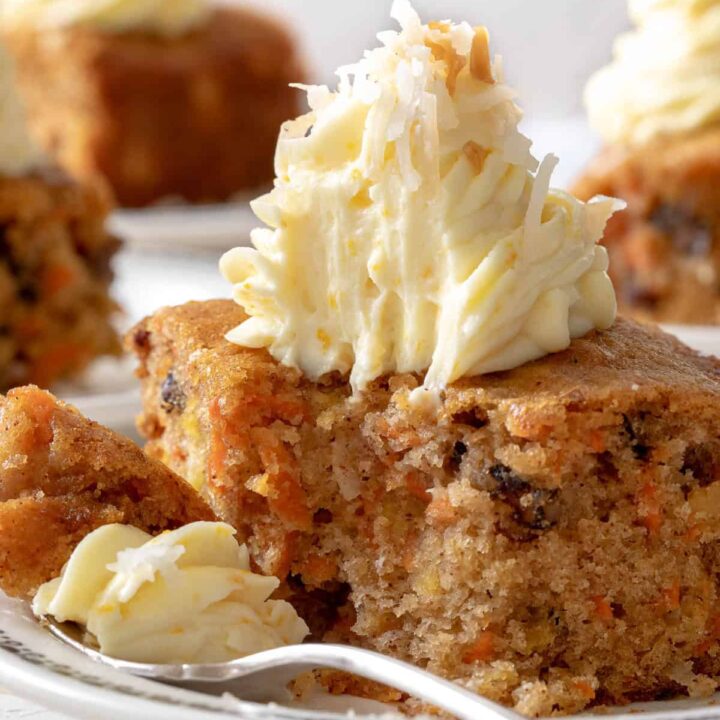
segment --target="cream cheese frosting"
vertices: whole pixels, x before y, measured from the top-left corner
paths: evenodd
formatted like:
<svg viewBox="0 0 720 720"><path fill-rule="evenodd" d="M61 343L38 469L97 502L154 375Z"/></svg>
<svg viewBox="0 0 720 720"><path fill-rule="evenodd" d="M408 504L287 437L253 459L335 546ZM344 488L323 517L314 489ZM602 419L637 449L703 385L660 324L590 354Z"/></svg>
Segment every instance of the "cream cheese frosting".
<svg viewBox="0 0 720 720"><path fill-rule="evenodd" d="M617 203L604 197L586 205L564 192L548 189L556 158L548 157L539 165L530 152L530 141L517 130L521 113L514 102L515 93L504 83L500 58L491 60L486 29L446 22L423 24L407 0L395 0L392 13L402 30L380 33L381 47L368 52L359 64L339 69L339 88L306 87L311 112L283 126L276 151L276 183L272 192L251 203L256 216L268 226L252 232L252 248L235 248L222 257L221 269L250 318L226 336L234 343L253 348L266 347L279 362L301 369L312 380L332 371L349 372L354 394L385 373L425 372L424 388L438 391L461 377L508 369L568 346L572 338L612 325L616 311L615 295L607 273L607 251L596 244Z"/></svg>
<svg viewBox="0 0 720 720"><path fill-rule="evenodd" d="M690 132L720 121L720 0L629 0L630 14L637 26L632 32L622 35L616 42L613 62L594 75L588 83L585 96L590 122L606 142L630 145L641 145L659 136Z"/></svg>
<svg viewBox="0 0 720 720"><path fill-rule="evenodd" d="M165 35L181 34L203 23L211 11L210 0L0 0L3 22L7 27L18 26L47 29L81 25L112 32L119 32L131 30L143 30Z"/></svg>
<svg viewBox="0 0 720 720"><path fill-rule="evenodd" d="M247 549L235 541L233 528L223 523L197 522L153 538L138 528L116 524L104 526L91 533L80 542L59 577L41 586L33 601L33 612L39 616L51 615L61 622L72 621L84 626L95 636L102 651L111 656L137 662L166 663L207 663L222 662L278 646L301 643L309 629L288 602L268 599L280 583L278 579L251 573Z"/></svg>
<svg viewBox="0 0 720 720"><path fill-rule="evenodd" d="M32 139L28 131L24 109L15 84L15 74L12 59L5 49L0 44L0 174L9 175L18 175L28 172L42 163L42 155L38 147Z"/></svg>

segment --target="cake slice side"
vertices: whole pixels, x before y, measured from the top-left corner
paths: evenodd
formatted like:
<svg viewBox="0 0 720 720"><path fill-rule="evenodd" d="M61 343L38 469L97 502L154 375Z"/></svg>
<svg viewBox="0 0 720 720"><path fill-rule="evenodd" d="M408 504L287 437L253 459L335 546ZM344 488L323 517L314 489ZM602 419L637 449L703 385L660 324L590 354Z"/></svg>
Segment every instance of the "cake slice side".
<svg viewBox="0 0 720 720"><path fill-rule="evenodd" d="M43 583L58 575L77 543L96 527L111 523L131 524L152 533L175 528L193 521L215 519L209 507L185 482L159 462L149 459L129 440L83 417L77 410L57 400L47 392L31 386L15 389L0 401L0 588L9 595L28 597Z"/></svg>
<svg viewBox="0 0 720 720"><path fill-rule="evenodd" d="M349 388L339 376L312 383L274 362L266 352L233 347L221 336L244 317L229 300L165 309L136 328L130 339L140 357L144 399L141 427L149 440L148 449L201 489L220 516L235 525L262 571L284 577L286 594L321 637L359 644L408 659L531 715L576 711L590 704L657 698L669 693L711 693L720 677L716 606L720 518L714 498L719 495L720 366L715 359L702 358L662 332L621 319L610 331L575 341L569 350L508 372L464 380L448 389L439 420L412 409L407 392L419 383L415 376L398 376L377 381L358 402L348 402Z"/></svg>

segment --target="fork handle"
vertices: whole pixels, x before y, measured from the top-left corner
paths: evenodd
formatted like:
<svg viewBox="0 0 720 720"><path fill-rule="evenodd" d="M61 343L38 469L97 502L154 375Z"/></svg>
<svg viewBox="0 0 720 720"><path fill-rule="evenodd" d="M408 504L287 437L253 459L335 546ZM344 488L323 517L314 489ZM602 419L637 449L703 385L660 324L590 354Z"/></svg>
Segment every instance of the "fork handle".
<svg viewBox="0 0 720 720"><path fill-rule="evenodd" d="M283 671L290 677L309 670L327 668L343 671L395 688L452 714L460 720L518 720L521 716L515 712L455 684L405 662L371 651L342 645L324 644L304 644L265 651L253 656L253 671L242 667L242 660L238 661L236 669L230 662L228 669L247 679L252 675L257 679L267 671Z"/></svg>

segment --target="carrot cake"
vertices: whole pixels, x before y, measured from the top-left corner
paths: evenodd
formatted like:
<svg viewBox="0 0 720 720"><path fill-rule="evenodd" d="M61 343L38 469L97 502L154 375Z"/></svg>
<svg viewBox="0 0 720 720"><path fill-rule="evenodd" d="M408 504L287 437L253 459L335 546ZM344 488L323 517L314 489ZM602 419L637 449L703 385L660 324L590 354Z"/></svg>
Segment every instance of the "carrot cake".
<svg viewBox="0 0 720 720"><path fill-rule="evenodd" d="M576 712L591 705L714 691L719 679L714 510L720 418L720 366L654 329L616 318L605 250L596 244L617 204L603 197L587 204L549 186L554 160L535 161L516 126L521 116L490 52L486 28L443 22L423 24L406 0L397 0L392 11L402 30L380 34L381 46L341 73L338 89L308 88L312 113L284 126L278 141L275 190L252 205L266 227L253 232L253 247L231 250L220 262L238 305L223 300L160 310L129 336L139 359L145 409L140 424L151 454L167 463L203 493L218 514L236 528L260 568L285 580L284 591L319 638L357 644L404 658L530 715Z"/></svg>
<svg viewBox="0 0 720 720"><path fill-rule="evenodd" d="M635 317L673 323L720 324L720 144L720 37L715 29L720 18L720 2L630 0L630 12L638 27L617 41L614 62L592 78L585 93L590 120L605 142L605 149L593 160L573 189L583 200L599 193L617 196L626 200L629 207L610 222L604 241L611 256L610 268L621 308Z"/></svg>
<svg viewBox="0 0 720 720"><path fill-rule="evenodd" d="M190 486L161 463L150 459L131 441L86 419L76 410L35 386L14 389L0 400L0 589L11 596L31 597L40 585L57 577L76 546L87 534L101 526L116 523L128 524L152 534L200 520L215 520L212 511Z"/></svg>
<svg viewBox="0 0 720 720"><path fill-rule="evenodd" d="M304 73L294 39L282 25L249 9L216 5L210 0L148 2L135 0L70 3L58 1L11 0L3 3L2 32L18 62L21 87L27 102L31 126L44 147L74 174L84 178L101 174L109 181L121 206L142 206L171 196L194 202L223 201L237 192L271 182L274 143L281 122L298 113L299 93L288 86L291 81L302 81Z"/></svg>
<svg viewBox="0 0 720 720"><path fill-rule="evenodd" d="M0 391L19 384L31 382L46 386L59 378L77 374L96 356L119 353L120 343L111 321L118 307L108 294L112 276L110 261L120 244L103 227L111 204L104 187L95 183L79 184L57 169L50 166L28 135L20 101L14 89L13 70L8 56L0 46Z"/></svg>

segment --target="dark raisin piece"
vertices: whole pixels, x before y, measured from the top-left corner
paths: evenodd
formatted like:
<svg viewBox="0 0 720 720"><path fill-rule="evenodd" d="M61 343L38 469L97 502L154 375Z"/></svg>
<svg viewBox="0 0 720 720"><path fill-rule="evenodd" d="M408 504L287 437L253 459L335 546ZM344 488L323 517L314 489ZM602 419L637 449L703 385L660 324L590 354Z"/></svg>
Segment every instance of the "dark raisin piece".
<svg viewBox="0 0 720 720"><path fill-rule="evenodd" d="M133 343L136 349L140 351L150 352L151 347L150 339L151 333L144 329L137 329L133 336Z"/></svg>
<svg viewBox="0 0 720 720"><path fill-rule="evenodd" d="M455 424L466 425L478 429L485 427L488 423L488 417L484 412L476 408L456 413L452 416L452 420Z"/></svg>
<svg viewBox="0 0 720 720"><path fill-rule="evenodd" d="M490 473L496 482L497 486L493 494L501 497L520 496L526 493L530 490L530 483L517 475L510 467L501 464L491 466Z"/></svg>
<svg viewBox="0 0 720 720"><path fill-rule="evenodd" d="M452 452L448 460L449 468L452 472L457 472L459 469L462 462L462 459L466 454L468 450L466 445L461 441L456 441L453 446Z"/></svg>
<svg viewBox="0 0 720 720"><path fill-rule="evenodd" d="M182 412L185 408L186 400L185 394L171 371L166 377L161 388L161 405L164 410L169 413L176 411Z"/></svg>
<svg viewBox="0 0 720 720"><path fill-rule="evenodd" d="M24 302L29 304L33 304L37 302L39 298L39 294L37 286L31 282L22 282L19 287L17 293L19 298Z"/></svg>
<svg viewBox="0 0 720 720"><path fill-rule="evenodd" d="M324 508L320 508L314 513L313 518L313 522L316 524L327 524L331 523L333 519L333 515L331 511Z"/></svg>
<svg viewBox="0 0 720 720"><path fill-rule="evenodd" d="M717 471L714 455L710 449L706 446L700 445L690 445L685 451L683 458L683 464L680 471L685 475L691 474L701 487L711 484L716 479Z"/></svg>
<svg viewBox="0 0 720 720"><path fill-rule="evenodd" d="M711 231L704 222L682 208L666 204L661 204L653 212L649 221L661 232L669 238L673 246L678 252L688 256L700 257L709 255L712 248L713 235Z"/></svg>
<svg viewBox="0 0 720 720"><path fill-rule="evenodd" d="M631 449L636 459L641 460L646 460L650 454L650 447L644 443L639 439L638 434L627 415L623 415L623 426L624 430L629 437Z"/></svg>
<svg viewBox="0 0 720 720"><path fill-rule="evenodd" d="M554 517L556 500L558 495L558 489L544 489L534 488L531 483L519 476L510 468L504 465L499 464L490 468L490 473L496 484L495 489L491 491L491 497L500 500L512 509L511 518L516 527L502 527L501 530L511 538L519 540L529 540L535 537L534 533L527 531L542 531L553 527L557 522Z"/></svg>

